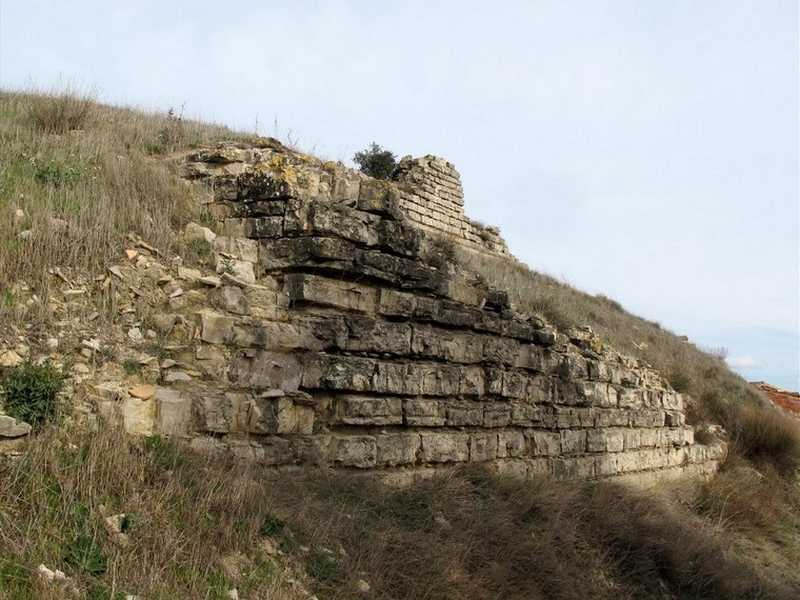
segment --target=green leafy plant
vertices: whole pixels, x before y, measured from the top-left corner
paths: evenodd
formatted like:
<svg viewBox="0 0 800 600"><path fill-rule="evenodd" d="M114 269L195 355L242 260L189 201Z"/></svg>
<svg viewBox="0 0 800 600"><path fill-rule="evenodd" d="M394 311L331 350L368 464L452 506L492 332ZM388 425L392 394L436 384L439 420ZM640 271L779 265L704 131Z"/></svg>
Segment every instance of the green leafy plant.
<svg viewBox="0 0 800 600"><path fill-rule="evenodd" d="M259 532L261 535L268 536L272 536L278 534L286 525L286 521L268 513L263 519Z"/></svg>
<svg viewBox="0 0 800 600"><path fill-rule="evenodd" d="M141 372L141 365L138 360L132 359L126 359L123 363L123 368L126 374L130 376L136 375Z"/></svg>
<svg viewBox="0 0 800 600"><path fill-rule="evenodd" d="M353 160L359 167L360 171L370 176L378 179L387 180L392 179L397 167L396 157L390 150L385 150L379 145L373 142L368 149L358 152L354 155Z"/></svg>
<svg viewBox="0 0 800 600"><path fill-rule="evenodd" d="M83 535L79 535L72 543L68 545L67 550L66 562L74 567L83 571L93 576L99 576L106 572L107 568L107 559L102 553L102 549L98 541L90 537Z"/></svg>
<svg viewBox="0 0 800 600"><path fill-rule="evenodd" d="M4 406L6 413L15 418L26 422L37 428L51 421L58 419L63 408L58 396L63 386L66 376L50 363L46 362L40 365L33 364L29 361L19 366L7 369L0 379L4 392Z"/></svg>

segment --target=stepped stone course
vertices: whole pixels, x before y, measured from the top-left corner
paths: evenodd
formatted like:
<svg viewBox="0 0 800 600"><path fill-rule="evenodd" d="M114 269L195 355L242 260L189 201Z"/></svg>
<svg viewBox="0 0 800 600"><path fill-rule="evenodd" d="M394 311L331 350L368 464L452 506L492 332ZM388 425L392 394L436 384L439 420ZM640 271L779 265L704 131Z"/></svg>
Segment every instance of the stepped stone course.
<svg viewBox="0 0 800 600"><path fill-rule="evenodd" d="M481 252L508 254L501 237L465 218L459 176L451 164L434 157L402 160L397 182L376 181L334 162L321 162L288 150L272 139L250 146L224 144L189 154L178 166L191 194L214 223L187 226L185 237L209 244L215 265L190 269L178 258L168 261L142 241L132 243L122 264L111 266L107 277L86 288L86 296L113 300L125 324L126 348L118 360L141 367L135 377L126 378L121 368L95 359L109 353L103 332L81 342L73 392L83 393L100 419L120 422L131 434L182 437L199 450L224 453L278 467L309 464L383 472L390 480L405 483L455 464L484 463L503 473L521 477L595 478L614 477L645 483L682 475L711 475L725 454L724 444L699 445L684 418L684 397L645 364L605 346L589 328L561 332L538 316L517 314L503 291L490 289L451 261L453 243ZM81 306L62 304L66 323L71 310Z"/></svg>
<svg viewBox="0 0 800 600"><path fill-rule="evenodd" d="M194 446L236 454L273 465L308 463L360 469L400 469L411 474L456 463L483 462L520 475L548 474L565 478L589 478L646 473L650 479L681 474L708 474L716 468L725 448L695 445L692 427L685 426L682 397L644 364L605 348L589 329L561 333L540 318L516 314L502 291L488 289L446 260L446 244L456 242L484 252L508 253L502 239L465 218L459 177L452 165L436 157L401 160L397 182L376 181L335 163L320 163L267 141L259 147L243 148L227 144L190 155L180 167L195 196L220 223L222 234L213 240L214 251L224 265L218 285L200 287L207 300L198 302L194 330L186 353L204 376L172 386L185 401L170 397L166 418L159 413L157 428L173 435L191 436Z"/></svg>

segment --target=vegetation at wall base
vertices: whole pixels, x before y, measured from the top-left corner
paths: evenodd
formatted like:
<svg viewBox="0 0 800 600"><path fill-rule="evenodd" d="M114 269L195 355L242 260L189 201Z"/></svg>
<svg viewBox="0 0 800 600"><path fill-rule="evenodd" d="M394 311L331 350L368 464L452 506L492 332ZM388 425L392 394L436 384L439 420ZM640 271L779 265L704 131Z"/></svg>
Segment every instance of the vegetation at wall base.
<svg viewBox="0 0 800 600"><path fill-rule="evenodd" d="M756 472L743 458L734 459L714 481L688 481L640 491L610 481L586 482L521 481L496 475L478 467L450 469L405 488L389 487L367 474L319 469L278 472L254 463L194 453L182 443L158 437L136 440L106 425L93 433L49 426L28 442L17 457L0 457L0 600L52 598L53 588L38 579L38 564L63 571L81 598L115 598L130 594L151 598L205 597L222 598L235 587L242 598L357 598L366 582L371 598L651 598L795 598L800 591L796 561L800 556L800 509L796 483L774 474ZM123 513L133 525L124 528L124 542L107 528L107 517Z"/></svg>
<svg viewBox="0 0 800 600"><path fill-rule="evenodd" d="M39 428L51 422L57 422L62 413L67 409L66 404L58 397L66 376L57 368L48 362L37 364L27 361L21 365L0 370L0 386L4 390L1 405L6 414L31 425L35 428Z"/></svg>
<svg viewBox="0 0 800 600"><path fill-rule="evenodd" d="M519 311L542 316L563 331L589 324L606 344L650 364L687 397L689 419L698 426L697 440L717 438L712 424L722 424L731 452L719 475L709 481L683 482L642 493L610 482L514 481L478 469L442 470L440 476L401 490L387 487L362 474L341 470L274 471L254 464L196 454L182 444L156 436L135 440L102 421L94 432L73 428L69 417L57 426L63 369L33 361L1 373L5 411L36 426L36 433L12 451L0 452L0 600L65 597L92 598L224 598L234 586L242 598L467 598L800 598L800 436L795 425L774 410L748 384L728 370L719 351L704 351L655 323L628 313L614 299L586 294L508 258L473 254L445 241L436 248L446 269L453 260L492 286L505 290ZM0 92L0 331L23 331L33 339L44 339L53 320L50 284L56 268L88 281L105 273L129 237L144 239L167 255L178 250L188 264L210 260L208 242L177 243L176 233L191 219L211 225L212 217L188 197L175 169L182 152L199 144L248 138L224 128L183 119L183 109L154 114L100 105L90 95L68 89L49 94ZM41 580L38 565L66 573L63 585ZM100 321L117 319L112 297L99 299ZM130 357L119 361L119 370L134 378L144 367ZM121 514L119 538L106 519ZM156 339L152 353L163 361L167 353Z"/></svg>

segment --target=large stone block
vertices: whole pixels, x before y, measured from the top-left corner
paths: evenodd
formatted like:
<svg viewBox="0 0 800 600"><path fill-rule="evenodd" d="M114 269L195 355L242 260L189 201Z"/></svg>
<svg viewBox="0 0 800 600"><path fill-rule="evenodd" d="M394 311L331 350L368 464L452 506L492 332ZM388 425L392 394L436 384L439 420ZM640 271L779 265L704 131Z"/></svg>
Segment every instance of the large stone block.
<svg viewBox="0 0 800 600"><path fill-rule="evenodd" d="M582 454L586 451L587 443L587 434L586 430L560 430L561 442L561 454L568 455Z"/></svg>
<svg viewBox="0 0 800 600"><path fill-rule="evenodd" d="M421 439L419 434L413 433L395 433L391 434L381 434L376 437L377 447L377 464L388 466L398 466L412 464L416 463L418 453L421 446Z"/></svg>
<svg viewBox="0 0 800 600"><path fill-rule="evenodd" d="M156 401L152 398L145 400L133 397L129 397L124 399L122 406L123 425L126 433L135 436L151 436L154 431L154 427L156 416Z"/></svg>
<svg viewBox="0 0 800 600"><path fill-rule="evenodd" d="M395 397L374 397L352 396L339 396L335 401L337 421L349 425L383 426L390 425L401 425L403 421L403 402L401 398Z"/></svg>
<svg viewBox="0 0 800 600"><path fill-rule="evenodd" d="M378 364L374 359L348 356L335 356L322 353L307 354L304 359L302 381L302 386L306 388L320 388L324 389L361 392L368 391L375 391L373 381Z"/></svg>
<svg viewBox="0 0 800 600"><path fill-rule="evenodd" d="M511 424L511 405L504 402L498 402L494 403L488 403L484 404L484 415L483 426L487 428L505 427Z"/></svg>
<svg viewBox="0 0 800 600"><path fill-rule="evenodd" d="M470 438L469 434L463 433L421 433L421 449L419 457L422 463L465 462L469 460L469 444Z"/></svg>
<svg viewBox="0 0 800 600"><path fill-rule="evenodd" d="M23 421L19 421L8 415L0 414L0 438L17 438L27 435L32 429L31 425Z"/></svg>
<svg viewBox="0 0 800 600"><path fill-rule="evenodd" d="M561 454L561 437L558 432L548 431L534 430L529 432L529 436L531 441L531 451L534 456L557 456Z"/></svg>
<svg viewBox="0 0 800 600"><path fill-rule="evenodd" d="M346 281L331 279L318 276L297 273L285 276L285 289L293 303L303 302L349 310L372 313L377 308L378 294L377 289Z"/></svg>
<svg viewBox="0 0 800 600"><path fill-rule="evenodd" d="M185 436L190 433L192 421L192 398L178 391L159 387L153 398L156 404L156 413L155 432L168 436Z"/></svg>
<svg viewBox="0 0 800 600"><path fill-rule="evenodd" d="M239 414L243 403L247 402L247 395L228 392L223 394L210 392L203 394L195 394L193 398L193 404L196 426L199 430L214 433L228 433L237 431L239 427Z"/></svg>
<svg viewBox="0 0 800 600"><path fill-rule="evenodd" d="M296 403L290 397L282 397L271 400L276 418L278 434L294 434L309 435L313 433L314 419L314 411L313 407Z"/></svg>
<svg viewBox="0 0 800 600"><path fill-rule="evenodd" d="M448 405L446 410L447 420L447 425L453 427L478 427L483 425L484 421L484 408L482 403L467 401L461 402L453 402Z"/></svg>
<svg viewBox="0 0 800 600"><path fill-rule="evenodd" d="M403 399L403 409L404 419L407 425L411 427L434 427L445 426L447 419L447 408L444 402L437 400L417 398Z"/></svg>
<svg viewBox="0 0 800 600"><path fill-rule="evenodd" d="M498 454L498 442L497 435L490 433L475 433L470 436L469 451L469 460L472 462L481 462L496 459Z"/></svg>
<svg viewBox="0 0 800 600"><path fill-rule="evenodd" d="M353 316L345 317L345 322L347 330L347 338L345 342L345 350L355 352L386 353L400 355L409 355L411 347L411 326L407 323L390 322L364 316Z"/></svg>
<svg viewBox="0 0 800 600"><path fill-rule="evenodd" d="M360 436L332 436L328 445L327 454L328 459L338 465L346 467L368 468L376 466L377 456L377 439L373 436L364 435Z"/></svg>
<svg viewBox="0 0 800 600"><path fill-rule="evenodd" d="M222 344L233 338L233 327L236 322L234 318L228 315L206 311L199 313L200 321L200 330L201 340L208 343L217 344Z"/></svg>
<svg viewBox="0 0 800 600"><path fill-rule="evenodd" d="M300 385L302 372L300 362L295 356L262 350L252 349L238 351L232 359L229 376L233 383L242 387L258 390L281 390L285 392L297 391Z"/></svg>
<svg viewBox="0 0 800 600"><path fill-rule="evenodd" d="M525 437L521 431L510 430L497 433L498 445L498 449L497 454L498 458L514 458L523 456L526 450Z"/></svg>
<svg viewBox="0 0 800 600"><path fill-rule="evenodd" d="M214 240L212 248L216 253L223 253L238 260L249 262L254 264L258 262L258 241L241 237L221 236L217 236Z"/></svg>

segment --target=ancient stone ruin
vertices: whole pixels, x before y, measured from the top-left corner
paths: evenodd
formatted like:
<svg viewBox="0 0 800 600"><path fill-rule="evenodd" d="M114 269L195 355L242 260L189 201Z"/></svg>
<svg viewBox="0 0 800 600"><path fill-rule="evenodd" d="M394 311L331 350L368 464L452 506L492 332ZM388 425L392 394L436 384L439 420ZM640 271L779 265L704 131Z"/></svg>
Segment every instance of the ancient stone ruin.
<svg viewBox="0 0 800 600"><path fill-rule="evenodd" d="M402 161L398 182L376 181L336 163L315 161L268 140L253 148L226 144L189 155L179 168L194 197L219 224L220 236L197 226L192 234L208 237L218 261L215 276L180 267L176 273L153 275L163 300L151 318L165 335L168 351L183 371L171 371L146 393L135 393L124 400L123 415L129 432L188 437L192 446L209 451L226 452L271 465L320 464L343 468L379 470L410 478L444 465L479 462L520 477L547 474L562 478L628 477L647 482L682 474L710 474L724 455L724 446L695 444L693 429L684 423L684 398L644 364L607 348L590 330L560 332L537 316L516 314L504 292L487 288L447 258L455 242L481 252L508 253L500 235L466 219L458 175L451 164L434 157Z"/></svg>

